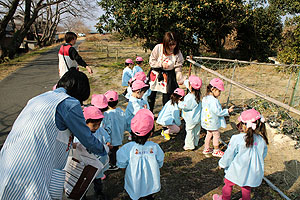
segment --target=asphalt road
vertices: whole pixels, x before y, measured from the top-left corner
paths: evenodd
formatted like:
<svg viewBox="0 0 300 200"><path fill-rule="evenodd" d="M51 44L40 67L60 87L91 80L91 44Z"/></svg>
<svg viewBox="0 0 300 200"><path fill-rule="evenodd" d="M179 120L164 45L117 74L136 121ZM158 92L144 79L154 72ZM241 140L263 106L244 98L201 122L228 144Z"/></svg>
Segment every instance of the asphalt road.
<svg viewBox="0 0 300 200"><path fill-rule="evenodd" d="M11 129L14 122L19 114L22 110L26 104L31 98L36 96L47 91L52 90L53 85L56 84L59 79L58 70L58 52L60 45L44 53L38 58L22 68L19 69L1 81L0 82L0 150L6 138ZM81 43L81 41L78 41L75 47Z"/></svg>

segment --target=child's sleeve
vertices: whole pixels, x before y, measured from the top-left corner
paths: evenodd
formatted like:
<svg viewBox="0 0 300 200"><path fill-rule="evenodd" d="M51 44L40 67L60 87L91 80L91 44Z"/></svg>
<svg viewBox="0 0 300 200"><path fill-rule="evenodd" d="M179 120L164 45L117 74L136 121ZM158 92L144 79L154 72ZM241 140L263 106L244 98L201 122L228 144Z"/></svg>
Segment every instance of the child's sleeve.
<svg viewBox="0 0 300 200"><path fill-rule="evenodd" d="M220 117L224 116L228 116L229 115L228 110L229 109L222 109L222 108L219 102L217 101L214 102L213 101L210 107L211 111L216 114L216 115Z"/></svg>
<svg viewBox="0 0 300 200"><path fill-rule="evenodd" d="M127 147L126 149L127 145L125 145L123 146L118 150L116 156L117 154L117 166L120 168L126 168L128 166L129 160L129 156L130 152L128 152Z"/></svg>
<svg viewBox="0 0 300 200"><path fill-rule="evenodd" d="M156 158L160 169L163 165L164 157L164 153L158 144L156 144L157 146L157 153Z"/></svg>
<svg viewBox="0 0 300 200"><path fill-rule="evenodd" d="M227 169L230 165L233 160L238 152L238 150L237 145L235 141L235 137L233 136L230 141L228 145L227 149L222 157L219 161L219 166L222 168Z"/></svg>
<svg viewBox="0 0 300 200"><path fill-rule="evenodd" d="M176 125L179 126L181 125L180 115L180 111L177 109L176 108L173 112L173 118Z"/></svg>
<svg viewBox="0 0 300 200"><path fill-rule="evenodd" d="M198 105L196 101L194 101L196 100L191 97L193 96L188 95L186 97L185 95L184 101L180 102L179 102L178 106L179 108L184 110L185 111L190 111L192 110Z"/></svg>
<svg viewBox="0 0 300 200"><path fill-rule="evenodd" d="M264 160L267 155L267 153L268 149L266 144L265 143L263 154L263 158Z"/></svg>
<svg viewBox="0 0 300 200"><path fill-rule="evenodd" d="M104 129L102 129L102 131L105 141L105 143L109 143L107 142L111 143L111 138L107 131Z"/></svg>

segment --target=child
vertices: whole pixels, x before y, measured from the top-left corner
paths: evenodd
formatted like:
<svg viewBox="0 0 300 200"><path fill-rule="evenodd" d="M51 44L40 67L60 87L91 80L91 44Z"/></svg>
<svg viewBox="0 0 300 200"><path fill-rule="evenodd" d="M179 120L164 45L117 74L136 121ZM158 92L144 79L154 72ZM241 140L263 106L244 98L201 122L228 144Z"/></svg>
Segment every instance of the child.
<svg viewBox="0 0 300 200"><path fill-rule="evenodd" d="M159 192L161 187L160 182L160 172L159 168L161 168L163 164L164 157L164 153L158 144L151 141L146 140L152 135L151 131L153 127L154 123L154 116L150 110L146 109L139 110L131 121L132 137L133 141L126 144L119 149L117 153L117 163L118 167L122 168L126 168L125 175L125 184L124 188L133 200L137 200L142 197L146 199L154 199L152 194Z"/></svg>
<svg viewBox="0 0 300 200"><path fill-rule="evenodd" d="M156 123L157 123L168 128L165 132L163 128L161 135L167 140L170 140L170 133L178 133L180 130L181 121L180 116L180 112L178 106L178 101L184 97L185 93L183 89L177 88L171 96L171 100L167 102L159 113L158 116Z"/></svg>
<svg viewBox="0 0 300 200"><path fill-rule="evenodd" d="M103 113L108 110L108 102L106 97L104 96L106 95L100 94L93 94L91 100L91 104L96 107L99 108L102 113Z"/></svg>
<svg viewBox="0 0 300 200"><path fill-rule="evenodd" d="M142 71L140 72L138 72L134 75L133 80L132 78L129 82L129 85L127 89L127 93L125 97L128 99L129 99L132 93L132 88L131 90L132 85L132 82L135 80L140 80L147 84L147 78L146 74ZM151 93L151 89L148 89L144 94L142 98L146 101L148 101L148 97Z"/></svg>
<svg viewBox="0 0 300 200"><path fill-rule="evenodd" d="M134 77L137 72L143 72L143 69L141 68L143 65L143 58L139 56L137 56L136 59L136 66L134 66L132 72L132 76Z"/></svg>
<svg viewBox="0 0 300 200"><path fill-rule="evenodd" d="M88 106L90 107L85 107L83 112L86 122L86 124L90 129L92 133L102 144L108 144L106 145L105 145L107 153L108 153L109 149L108 148L109 143L106 142L108 135L106 131L102 128L101 129L100 124L101 122L104 117L100 110L97 107L93 106ZM94 190L97 196L104 197L103 190L102 178L105 176L104 173L108 168L108 166L109 165L104 165L110 161L107 160L109 159L107 155L105 156L100 156L102 157L97 156L100 161L105 167L101 170L93 182L94 182ZM74 141L74 147L76 147L76 145L79 141L75 136Z"/></svg>
<svg viewBox="0 0 300 200"><path fill-rule="evenodd" d="M226 122L224 116L229 116L229 113L233 111L233 106L228 109L222 109L221 104L217 98L221 95L221 91L224 91L224 84L222 80L218 78L215 78L210 81L210 83L207 87L207 95L202 99L202 103L201 122L201 127L207 130L207 134L205 139L205 143L204 147L203 154L207 155L212 153L213 156L218 157L223 157L224 152L219 149L219 144L220 132L217 130L221 127L226 128ZM213 136L213 143L214 149L209 148L211 139Z"/></svg>
<svg viewBox="0 0 300 200"><path fill-rule="evenodd" d="M77 35L73 32L67 32L65 35L65 41L66 43L62 45L60 49L58 54L59 60L59 74L60 78L72 67L76 67L74 68L78 69L78 64L86 68L91 75L93 72L92 70L86 63L78 53L74 47L73 47L76 43L77 39Z"/></svg>
<svg viewBox="0 0 300 200"><path fill-rule="evenodd" d="M251 187L257 187L261 184L264 173L264 160L267 154L267 147L268 141L266 133L265 124L265 120L258 111L254 109L250 109L243 112L239 118L238 117L239 122L238 127L241 133L237 135L233 135L230 140L228 147L223 156L219 162L219 166L225 169L225 177L224 181L225 185L222 190L222 195L213 194L213 200L230 200L231 198L232 186L237 185L242 188L242 200L251 200Z"/></svg>
<svg viewBox="0 0 300 200"><path fill-rule="evenodd" d="M125 62L125 67L123 71L122 78L122 86L128 86L128 81L133 77L132 72L132 68L134 64L132 60L130 59L126 59Z"/></svg>
<svg viewBox="0 0 300 200"><path fill-rule="evenodd" d="M132 84L132 94L129 100L127 107L125 111L125 115L127 124L127 126L126 130L130 133L131 131L130 126L131 120L139 110L145 108L149 109L149 107L148 102L142 99L143 96L146 91L148 90L149 86L142 81L138 80L134 80ZM131 135L129 135L129 140L131 139Z"/></svg>
<svg viewBox="0 0 300 200"><path fill-rule="evenodd" d="M200 89L202 85L202 80L198 77L194 75L191 75L188 80L189 84L188 88L190 92L184 97L184 101L179 102L178 107L183 110L182 111L182 117L184 118L186 125L186 136L185 141L184 150L194 150L196 146L198 146L200 131L201 130L200 121L201 107L200 96L201 94Z"/></svg>
<svg viewBox="0 0 300 200"><path fill-rule="evenodd" d="M111 146L109 155L110 161L110 166L109 170L117 170L118 168L116 165L116 153L122 143L125 129L126 127L125 114L122 109L118 108L117 109L118 99L118 93L114 91L106 91L105 96L108 100L108 104L109 108L104 114L104 119L102 124L104 129L107 131L110 136L111 140Z"/></svg>

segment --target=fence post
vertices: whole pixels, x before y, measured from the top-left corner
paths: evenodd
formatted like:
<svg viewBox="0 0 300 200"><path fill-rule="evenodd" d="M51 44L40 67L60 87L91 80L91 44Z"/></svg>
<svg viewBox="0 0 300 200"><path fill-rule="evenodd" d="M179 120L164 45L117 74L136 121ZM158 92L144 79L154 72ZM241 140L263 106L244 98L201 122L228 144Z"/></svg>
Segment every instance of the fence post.
<svg viewBox="0 0 300 200"><path fill-rule="evenodd" d="M118 47L116 50L116 62L118 62L118 55L119 51L118 53Z"/></svg>
<svg viewBox="0 0 300 200"><path fill-rule="evenodd" d="M109 53L108 44L106 49L107 57L108 59L109 57Z"/></svg>
<svg viewBox="0 0 300 200"><path fill-rule="evenodd" d="M226 106L227 108L229 103L232 87L232 82L230 85L229 92L226 104ZM235 71L237 63L238 62L236 58L234 65L234 67L231 79L232 81L234 79Z"/></svg>
<svg viewBox="0 0 300 200"><path fill-rule="evenodd" d="M293 91L291 97L290 96L289 106L293 107L291 106L293 106L293 102L297 88L300 74L299 66L298 68L298 75L296 79L296 81L293 87Z"/></svg>

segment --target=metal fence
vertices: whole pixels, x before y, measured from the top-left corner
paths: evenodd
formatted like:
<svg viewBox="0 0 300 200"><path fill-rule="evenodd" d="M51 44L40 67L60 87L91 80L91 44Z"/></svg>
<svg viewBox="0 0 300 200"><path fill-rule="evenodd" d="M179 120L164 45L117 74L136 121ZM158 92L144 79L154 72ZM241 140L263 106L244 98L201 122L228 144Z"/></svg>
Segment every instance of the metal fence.
<svg viewBox="0 0 300 200"><path fill-rule="evenodd" d="M280 132L292 138L295 142L294 146L296 149L300 147L300 93L298 84L299 76L299 65L288 65L250 62L244 61L215 58L205 57L188 57L187 60L192 64L192 74L199 76L202 80L204 86L208 85L211 78L220 77L225 81L225 90L219 98L220 102L225 106L235 105L240 112L244 109L253 107L262 113L267 119L271 127L275 128ZM273 157L266 160L267 171L266 172L268 178L264 177L264 180L284 198L289 200L289 197L285 196L278 188L291 194L290 190L294 188L297 183L300 187L300 157L294 157L286 156L285 152L278 147L278 153L275 147L270 147L271 151L269 157ZM277 161L276 165L281 166L281 170L272 169L274 159ZM206 94L206 86L202 88L202 94ZM297 198L292 196L292 200Z"/></svg>

